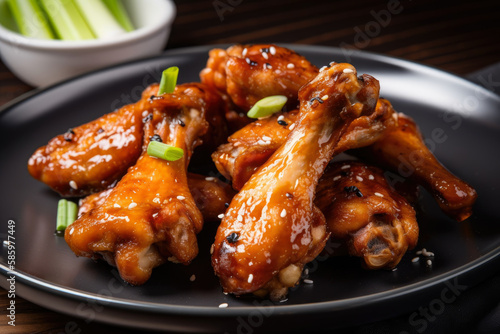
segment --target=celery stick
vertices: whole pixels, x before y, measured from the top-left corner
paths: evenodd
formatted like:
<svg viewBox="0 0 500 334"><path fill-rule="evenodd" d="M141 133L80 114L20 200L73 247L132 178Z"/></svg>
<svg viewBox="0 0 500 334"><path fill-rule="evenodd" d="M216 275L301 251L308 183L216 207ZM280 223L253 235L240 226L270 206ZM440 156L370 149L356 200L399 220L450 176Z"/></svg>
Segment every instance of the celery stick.
<svg viewBox="0 0 500 334"><path fill-rule="evenodd" d="M135 29L123 4L120 0L102 0L109 9L114 16L115 18L125 30L129 32L134 30Z"/></svg>
<svg viewBox="0 0 500 334"><path fill-rule="evenodd" d="M125 33L125 31L101 0L74 0L74 1L94 34L98 38L110 38Z"/></svg>
<svg viewBox="0 0 500 334"><path fill-rule="evenodd" d="M19 29L16 23L7 0L0 0L0 24L4 27L14 32L20 33Z"/></svg>
<svg viewBox="0 0 500 334"><path fill-rule="evenodd" d="M54 39L55 37L50 27L48 22L43 13L36 0L7 0L12 14L17 24L20 33L29 37L43 39Z"/></svg>
<svg viewBox="0 0 500 334"><path fill-rule="evenodd" d="M47 14L59 38L63 40L80 40L95 39L94 35L81 14L78 8L72 0L40 0L43 8Z"/></svg>

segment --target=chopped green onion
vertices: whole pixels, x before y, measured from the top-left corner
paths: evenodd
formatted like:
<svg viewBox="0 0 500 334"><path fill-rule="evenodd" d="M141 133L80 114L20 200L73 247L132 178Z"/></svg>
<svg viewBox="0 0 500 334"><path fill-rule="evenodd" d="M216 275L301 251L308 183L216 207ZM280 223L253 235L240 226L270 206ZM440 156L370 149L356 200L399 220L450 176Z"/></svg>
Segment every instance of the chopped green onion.
<svg viewBox="0 0 500 334"><path fill-rule="evenodd" d="M8 0L8 4L11 12L18 27L20 33L29 37L43 39L54 39L55 37L45 16L37 1L35 0Z"/></svg>
<svg viewBox="0 0 500 334"><path fill-rule="evenodd" d="M94 39L95 37L73 0L39 0L43 8L47 14L52 25L55 30L58 37L63 40L79 40Z"/></svg>
<svg viewBox="0 0 500 334"><path fill-rule="evenodd" d="M73 0L92 31L97 38L108 38L117 36L125 33L125 31L101 0Z"/></svg>
<svg viewBox="0 0 500 334"><path fill-rule="evenodd" d="M275 113L280 111L287 102L287 97L282 95L274 95L276 96L271 96L264 98L260 100L248 111L247 116L251 118L261 118L269 116Z"/></svg>
<svg viewBox="0 0 500 334"><path fill-rule="evenodd" d="M179 71L179 68L175 66L171 67L170 67L163 71L158 94L161 95L174 92L176 84L177 84L177 79Z"/></svg>
<svg viewBox="0 0 500 334"><path fill-rule="evenodd" d="M129 32L134 30L135 29L132 23L128 14L123 5L122 1L118 0L103 0L104 3L108 8L118 22L122 27L124 29Z"/></svg>
<svg viewBox="0 0 500 334"><path fill-rule="evenodd" d="M69 201L65 199L62 199L58 201L57 220L56 231L63 231L76 220L77 216L78 207L76 203Z"/></svg>
<svg viewBox="0 0 500 334"><path fill-rule="evenodd" d="M175 161L180 159L183 157L184 153L183 149L169 145L156 141L151 141L148 146L147 151L148 155L163 159L169 161Z"/></svg>

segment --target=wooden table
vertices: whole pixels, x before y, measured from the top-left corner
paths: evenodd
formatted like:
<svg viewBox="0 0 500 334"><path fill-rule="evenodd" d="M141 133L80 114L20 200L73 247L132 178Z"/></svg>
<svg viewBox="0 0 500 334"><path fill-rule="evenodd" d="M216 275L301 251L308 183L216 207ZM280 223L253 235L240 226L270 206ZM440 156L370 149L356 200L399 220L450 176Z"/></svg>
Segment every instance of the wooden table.
<svg viewBox="0 0 500 334"><path fill-rule="evenodd" d="M323 45L371 51L414 61L442 69L462 76L500 61L500 4L499 0L457 1L451 6L442 1L420 0L405 0L375 1L371 0L347 1L318 0L314 1L289 0L175 0L178 12L167 49L221 43L253 43L266 42ZM16 327L7 326L5 318L0 323L0 332L17 333L66 333L68 324L76 323L82 332L105 333L117 332L126 333L130 331L94 323L87 324L83 320L58 314L16 297ZM33 89L19 80L0 61L0 106L13 99ZM9 302L6 292L1 290L0 309L5 310Z"/></svg>

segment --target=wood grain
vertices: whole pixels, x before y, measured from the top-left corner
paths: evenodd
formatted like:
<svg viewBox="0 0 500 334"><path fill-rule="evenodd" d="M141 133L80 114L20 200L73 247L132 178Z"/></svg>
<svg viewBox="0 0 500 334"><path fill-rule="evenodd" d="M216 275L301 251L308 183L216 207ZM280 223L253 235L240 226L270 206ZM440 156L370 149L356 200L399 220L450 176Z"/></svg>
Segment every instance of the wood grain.
<svg viewBox="0 0 500 334"><path fill-rule="evenodd" d="M292 0L219 0L176 0L178 14L174 23L167 49L221 43L256 43L265 42L306 44L353 48L403 58L442 69L461 76L499 61L500 47L498 40L500 33L500 4L499 0L457 1L451 6L449 2L428 0L374 1L370 0L346 1L318 0L314 1ZM16 297L16 327L9 326L4 318L0 323L0 333L68 333L68 323L76 323L81 333L131 333L135 331L93 323L88 324L83 320L53 312ZM18 79L0 61L0 106L33 89ZM9 302L6 291L0 289L0 308L5 311ZM391 14L388 8L389 3L399 3ZM217 13L216 4L226 4ZM239 4L234 7L228 3Z"/></svg>

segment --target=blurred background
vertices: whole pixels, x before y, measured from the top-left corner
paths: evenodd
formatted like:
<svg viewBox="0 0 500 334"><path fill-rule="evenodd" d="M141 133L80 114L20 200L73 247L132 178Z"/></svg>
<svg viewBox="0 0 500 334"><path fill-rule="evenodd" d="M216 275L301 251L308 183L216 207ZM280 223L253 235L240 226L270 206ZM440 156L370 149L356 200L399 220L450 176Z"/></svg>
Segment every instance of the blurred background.
<svg viewBox="0 0 500 334"><path fill-rule="evenodd" d="M500 2L496 0L462 1L451 2L426 0L390 0L384 1L362 0L351 1L319 0L314 1L292 0L174 0L178 11L166 49L225 43L256 43L265 42L321 45L376 52L418 62L463 76L499 61L500 45ZM0 61L0 106L33 88L17 79Z"/></svg>
<svg viewBox="0 0 500 334"><path fill-rule="evenodd" d="M166 49L225 43L259 43L264 42L321 45L344 48L348 52L353 49L379 53L421 63L463 76L495 64L500 61L500 0L456 1L451 5L446 1L418 0L399 0L376 1L371 0L347 1L317 0L313 1L291 0L175 0L177 14ZM6 328L4 320L0 325L0 332L19 333L56 333L65 332L65 324L74 320L85 332L102 333L127 332L117 328L98 324L87 324L83 321L49 311L16 297L18 326ZM33 89L15 77L0 60L0 106ZM8 302L5 291L1 290L0 307L5 310Z"/></svg>

